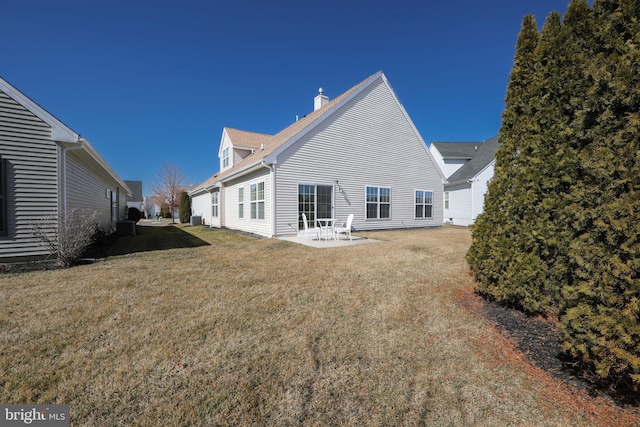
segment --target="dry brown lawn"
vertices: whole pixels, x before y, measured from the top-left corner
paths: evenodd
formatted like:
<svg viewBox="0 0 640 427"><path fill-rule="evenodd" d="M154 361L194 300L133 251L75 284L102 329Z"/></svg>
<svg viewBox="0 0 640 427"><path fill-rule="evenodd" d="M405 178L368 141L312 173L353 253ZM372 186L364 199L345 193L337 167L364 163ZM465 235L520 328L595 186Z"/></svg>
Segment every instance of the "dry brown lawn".
<svg viewBox="0 0 640 427"><path fill-rule="evenodd" d="M524 358L514 356L502 336L485 321L457 303L457 296L473 287L463 256L470 243L470 231L460 228L362 233L383 243L340 248L316 249L274 239L255 239L224 232L185 226L186 231L212 245L141 252L109 257L102 262L63 270L0 274L0 403L69 403L72 426L159 425L315 425L557 426L622 425L621 418L603 418L589 409L592 402L577 393L558 401L553 382L532 374Z"/></svg>

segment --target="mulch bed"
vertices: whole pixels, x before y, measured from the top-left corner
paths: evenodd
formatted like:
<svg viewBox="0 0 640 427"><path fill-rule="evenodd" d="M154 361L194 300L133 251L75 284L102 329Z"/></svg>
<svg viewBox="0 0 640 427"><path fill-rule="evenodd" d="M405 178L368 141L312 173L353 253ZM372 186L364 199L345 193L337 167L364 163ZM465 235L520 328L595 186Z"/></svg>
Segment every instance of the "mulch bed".
<svg viewBox="0 0 640 427"><path fill-rule="evenodd" d="M583 372L576 370L577 364L562 351L559 331L555 319L547 319L540 316L533 317L513 308L506 307L495 301L487 299L472 290L464 290L457 295L459 303L473 314L489 321L498 333L504 337L510 349L505 350L506 356L514 358L513 363L525 362L532 367L526 371L548 384L558 396L558 402L573 405L579 400L585 408L597 418L599 414L607 418L615 414L615 419L628 418L632 422L628 425L640 425L640 395L604 387L595 382Z"/></svg>

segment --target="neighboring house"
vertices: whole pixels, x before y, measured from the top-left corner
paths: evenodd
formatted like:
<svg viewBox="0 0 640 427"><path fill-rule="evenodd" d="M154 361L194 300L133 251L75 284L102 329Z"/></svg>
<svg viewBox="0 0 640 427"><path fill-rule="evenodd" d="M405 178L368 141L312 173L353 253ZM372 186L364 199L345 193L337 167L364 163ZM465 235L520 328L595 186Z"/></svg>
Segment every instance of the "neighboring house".
<svg viewBox="0 0 640 427"><path fill-rule="evenodd" d="M143 197L144 217L148 219L154 219L160 215L161 210L160 206L156 204L153 196L148 195Z"/></svg>
<svg viewBox="0 0 640 427"><path fill-rule="evenodd" d="M190 192L193 214L202 217L206 225L241 230L268 237L299 234L303 229L302 213L306 215L312 228L316 226L316 218L334 218L343 223L349 214L355 214L352 228L356 231L382 229L442 226L443 176L422 138L382 72L378 72L331 101L321 90L314 100L314 111L272 136L227 128L223 130L219 153L220 172Z"/></svg>
<svg viewBox="0 0 640 427"><path fill-rule="evenodd" d="M98 225L108 232L114 230L118 220L124 219L126 207L126 197L131 191L88 142L6 81L0 78L0 262L26 261L39 258L48 254L47 250L33 234L32 223L54 217L63 217L73 209L92 210L98 213Z"/></svg>
<svg viewBox="0 0 640 427"><path fill-rule="evenodd" d="M497 136L482 142L433 142L430 146L430 151L447 178L447 182L444 187L443 217L445 223L467 226L473 224L477 216L483 212L484 196L487 190L488 181L493 177L495 161L495 154L499 146L498 138Z"/></svg>
<svg viewBox="0 0 640 427"><path fill-rule="evenodd" d="M138 209L142 213L144 213L144 199L142 195L142 181L124 180L125 183L131 191L131 195L127 196L126 200L127 208L134 208Z"/></svg>

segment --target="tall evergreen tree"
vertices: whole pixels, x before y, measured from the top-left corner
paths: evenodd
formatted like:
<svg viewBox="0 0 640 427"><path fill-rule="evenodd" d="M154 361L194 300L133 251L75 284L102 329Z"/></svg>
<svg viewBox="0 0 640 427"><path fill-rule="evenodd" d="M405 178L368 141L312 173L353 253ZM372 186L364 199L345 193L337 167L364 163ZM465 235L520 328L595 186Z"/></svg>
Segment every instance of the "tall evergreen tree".
<svg viewBox="0 0 640 427"><path fill-rule="evenodd" d="M522 306L529 311L538 311L558 313L562 306L562 290L573 281L568 248L574 237L570 227L572 219L566 207L571 203L572 188L579 179L577 154L584 143L576 138L576 116L581 108L581 104L591 84L584 77L588 62L584 51L590 44L593 17L591 9L584 0L572 0L562 22L560 13L554 12L548 16L535 52L536 64L535 82L531 85L534 116L531 120L536 131L528 141L527 152L527 168L520 177L525 180L528 190L526 198L516 201L526 207L521 236L515 249L527 257L529 275L520 283L514 283L527 298L523 300Z"/></svg>
<svg viewBox="0 0 640 427"><path fill-rule="evenodd" d="M565 100L565 77L562 64L571 60L566 51L568 38L566 30L562 27L560 13L554 12L547 17L538 45L534 53L536 69L529 91L532 114L528 119L532 130L521 146L521 156L519 182L512 184L523 188L514 203L520 207L521 213L518 236L513 241L512 251L522 260L514 270L515 281L508 285L522 307L528 311L552 311L559 301L559 289L567 277L563 261L566 250L562 247L563 239L558 233L562 226L561 210L563 195L566 191L563 173L557 166L569 154L563 132L568 122Z"/></svg>
<svg viewBox="0 0 640 427"><path fill-rule="evenodd" d="M565 350L583 361L607 381L619 382L629 389L640 391L640 206L640 0L595 0L593 9L583 0L572 0L563 21L557 12L549 16L540 35L532 17L525 17L519 37L507 94L494 175L485 198L485 212L479 216L473 229L473 240L467 258L478 281L478 289L498 299L532 312L559 312Z"/></svg>
<svg viewBox="0 0 640 427"><path fill-rule="evenodd" d="M494 176L490 183L485 198L484 213L479 215L472 230L473 242L466 257L478 282L478 289L497 298L508 302L517 303L516 299L509 290L509 285L514 279L513 272L521 261L511 251L512 240L519 234L519 224L521 219L520 208L514 203L518 196L518 188L513 184L519 182L522 154L521 146L523 140L530 132L528 119L533 115L531 109L530 88L535 76L535 59L534 52L539 40L539 34L534 16L528 15L524 17L516 45L516 50L505 101L506 106L502 118L502 126L499 137L501 145L496 154L496 162Z"/></svg>
<svg viewBox="0 0 640 427"><path fill-rule="evenodd" d="M574 218L572 231L576 236L571 245L571 258L574 265L574 285L565 288L566 311L561 320L565 350L593 365L601 377L617 380L637 391L640 387L640 221L640 93L640 0L595 0L594 5L596 20L595 34L596 40L594 53L586 78L593 82L593 87L586 99L581 114L581 135L588 143L579 154L579 167L582 177L575 189L571 211Z"/></svg>
<svg viewBox="0 0 640 427"><path fill-rule="evenodd" d="M179 219L181 223L189 223L191 216L191 199L186 191L182 190L180 195L179 212Z"/></svg>

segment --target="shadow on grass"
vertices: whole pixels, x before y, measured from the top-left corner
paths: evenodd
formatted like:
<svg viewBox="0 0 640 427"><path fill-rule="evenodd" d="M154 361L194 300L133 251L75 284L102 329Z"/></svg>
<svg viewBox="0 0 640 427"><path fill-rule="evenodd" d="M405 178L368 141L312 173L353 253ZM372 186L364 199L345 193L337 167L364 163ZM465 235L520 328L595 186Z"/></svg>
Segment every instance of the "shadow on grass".
<svg viewBox="0 0 640 427"><path fill-rule="evenodd" d="M164 250L179 248L191 248L210 245L211 244L177 227L169 226L160 227L142 226L136 225L136 236L118 236L114 234L106 237L102 239L91 247L87 253L88 257L99 258L142 252Z"/></svg>

